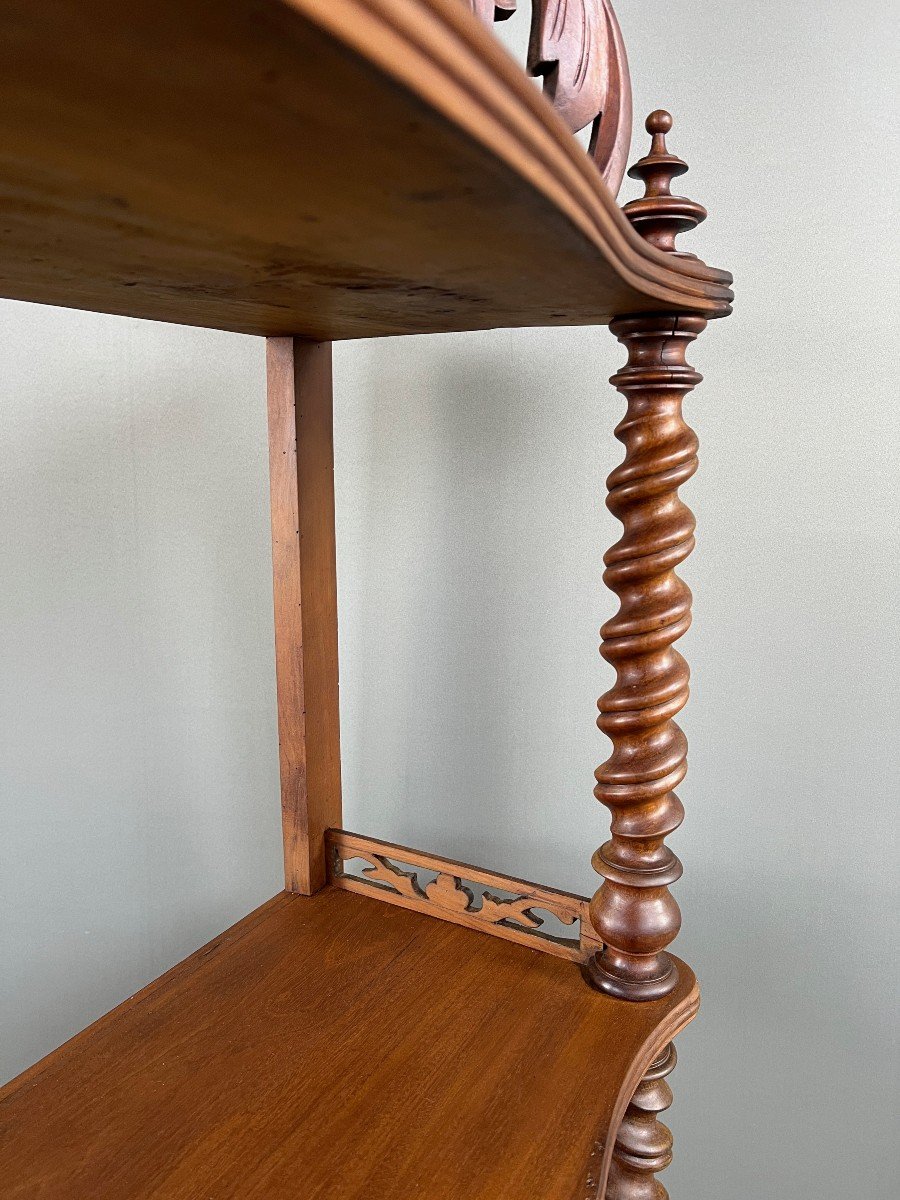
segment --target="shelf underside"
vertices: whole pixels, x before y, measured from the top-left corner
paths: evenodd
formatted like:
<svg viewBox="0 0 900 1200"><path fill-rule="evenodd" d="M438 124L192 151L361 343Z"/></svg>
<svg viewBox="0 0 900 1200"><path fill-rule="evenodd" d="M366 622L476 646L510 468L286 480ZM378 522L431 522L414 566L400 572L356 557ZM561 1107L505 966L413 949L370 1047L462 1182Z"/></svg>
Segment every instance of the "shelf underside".
<svg viewBox="0 0 900 1200"><path fill-rule="evenodd" d="M635 235L584 152L521 70L459 0L134 0L13 0L5 5L0 55L0 293L8 297L268 335L302 335L323 339L499 327L602 323L617 314L663 307L722 314L729 306L728 276L693 261L666 259Z"/></svg>
<svg viewBox="0 0 900 1200"><path fill-rule="evenodd" d="M692 974L683 966L679 989L664 1001L635 1005L593 993L572 963L433 918L329 887L310 899L281 894L0 1091L0 1176L4 1200L97 1200L102 1197L214 1200L364 1200L392 1196L426 1196L431 1200L584 1200L589 1153L614 1127L649 1060L695 1013L698 998Z"/></svg>

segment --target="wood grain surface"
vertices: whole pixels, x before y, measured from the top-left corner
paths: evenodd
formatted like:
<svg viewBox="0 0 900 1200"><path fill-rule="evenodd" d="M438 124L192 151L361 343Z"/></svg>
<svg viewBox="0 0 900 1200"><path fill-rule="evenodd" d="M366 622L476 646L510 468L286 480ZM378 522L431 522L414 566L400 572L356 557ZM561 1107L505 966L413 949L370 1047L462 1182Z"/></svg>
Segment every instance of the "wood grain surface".
<svg viewBox="0 0 900 1200"><path fill-rule="evenodd" d="M324 831L341 823L341 784L333 447L332 364L331 344L276 337L267 341L266 353L277 692L282 821L286 889L308 894L323 886L327 879Z"/></svg>
<svg viewBox="0 0 900 1200"><path fill-rule="evenodd" d="M0 293L8 297L268 335L303 335L313 340L505 326L601 323L618 314L672 306L714 315L728 311L730 276L700 263L668 259L635 235L585 152L525 73L458 0L132 0L6 0L0 35Z"/></svg>
<svg viewBox="0 0 900 1200"><path fill-rule="evenodd" d="M678 991L661 1001L632 1005L586 988L575 964L330 887L308 898L285 892L0 1091L0 1176L4 1200L370 1200L417 1195L433 1200L581 1200L605 1178L615 1130L651 1061L697 1009L696 984L683 966Z"/></svg>

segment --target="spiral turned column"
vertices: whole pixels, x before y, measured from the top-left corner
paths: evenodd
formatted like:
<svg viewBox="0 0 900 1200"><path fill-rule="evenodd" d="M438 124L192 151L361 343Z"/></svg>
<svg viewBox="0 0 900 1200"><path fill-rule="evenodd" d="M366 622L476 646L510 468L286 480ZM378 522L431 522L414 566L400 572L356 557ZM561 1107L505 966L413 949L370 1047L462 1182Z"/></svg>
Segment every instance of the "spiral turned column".
<svg viewBox="0 0 900 1200"><path fill-rule="evenodd" d="M603 626L601 654L616 670L616 684L599 701L598 725L612 740L612 755L596 772L595 796L611 810L611 839L594 854L593 866L605 880L590 904L591 922L603 946L587 966L590 979L603 992L632 1000L652 1000L668 994L677 984L677 967L665 950L680 929L680 911L668 887L681 876L681 863L664 841L681 823L684 813L675 791L687 772L687 742L674 719L688 699L689 670L674 644L691 624L691 592L674 571L693 549L694 518L677 493L697 468L697 439L682 417L682 401L702 378L685 360L689 344L706 326L703 317L672 314L644 314L617 318L610 327L628 351L628 363L610 380L627 400L627 411L615 434L625 447L625 459L608 478L608 508L623 524L623 537L606 553L604 580L620 600L619 612ZM674 234L699 222L706 213L699 205L669 193L670 178L688 168L665 149L665 132L672 126L669 115L658 111L648 118L647 128L654 136L652 150L629 172L647 183L647 196L625 207L626 215L660 248L674 254Z"/></svg>
<svg viewBox="0 0 900 1200"><path fill-rule="evenodd" d="M676 1052L670 1043L652 1065L638 1087L625 1113L615 1144L604 1200L668 1200L668 1192L655 1178L656 1174L669 1166L672 1160L673 1137L670 1131L657 1117L671 1106L673 1096L666 1079L676 1065Z"/></svg>

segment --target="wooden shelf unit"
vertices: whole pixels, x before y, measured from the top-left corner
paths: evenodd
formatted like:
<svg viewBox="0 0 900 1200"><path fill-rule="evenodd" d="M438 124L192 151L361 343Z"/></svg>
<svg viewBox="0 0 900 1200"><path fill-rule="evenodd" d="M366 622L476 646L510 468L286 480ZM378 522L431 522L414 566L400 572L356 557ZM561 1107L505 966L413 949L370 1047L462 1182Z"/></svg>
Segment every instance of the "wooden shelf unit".
<svg viewBox="0 0 900 1200"><path fill-rule="evenodd" d="M693 518L677 491L695 472L697 440L682 418L681 401L700 380L685 354L710 319L730 313L731 277L676 247L674 238L706 217L701 206L670 191L687 166L667 149L668 113L649 116L650 150L632 169L647 193L621 210L614 198L630 143L630 92L624 46L609 0L535 0L529 69L550 81L542 95L484 27L516 7L512 0L57 0L9 0L0 30L0 291L9 297L266 336L276 656L286 891L0 1090L0 1199L14 1200L390 1200L397 1195L460 1200L666 1200L655 1175L671 1161L671 1135L657 1117L671 1102L672 1039L696 1013L700 997L691 969L667 951L681 923L670 889L682 867L664 840L679 825L687 743L674 719L687 699L688 667L673 645L690 624L690 592L674 572L693 547ZM617 675L598 707L613 753L596 773L595 797L611 810L611 837L592 857L603 884L591 900L342 831L333 484L331 340L499 327L608 324L629 355L612 381L628 405L616 432L626 455L609 479L607 504L624 528L604 562L620 611L603 627L601 651ZM593 128L588 155L571 135Z"/></svg>
<svg viewBox="0 0 900 1200"><path fill-rule="evenodd" d="M264 335L302 335L317 340L516 326L603 324L617 314L675 305L687 311L727 312L730 276L695 262L666 260L634 232L591 164L543 97L458 0L370 3L360 0L128 0L86 0L78 4L9 0L0 41L0 214L3 230L2 293L14 298Z"/></svg>

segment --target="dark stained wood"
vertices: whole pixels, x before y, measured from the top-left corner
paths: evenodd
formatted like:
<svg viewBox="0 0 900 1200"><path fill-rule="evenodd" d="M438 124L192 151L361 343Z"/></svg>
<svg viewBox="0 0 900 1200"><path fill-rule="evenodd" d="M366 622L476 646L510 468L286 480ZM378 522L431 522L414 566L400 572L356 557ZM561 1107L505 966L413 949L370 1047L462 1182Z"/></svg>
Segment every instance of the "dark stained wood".
<svg viewBox="0 0 900 1200"><path fill-rule="evenodd" d="M677 991L661 1001L637 1006L585 988L574 964L330 887L309 898L284 893L0 1091L0 1176L4 1200L350 1200L427 1195L430 1200L579 1200L586 1195L588 1173L602 1188L612 1151L612 1137L648 1065L697 1009L696 985L684 966Z"/></svg>
<svg viewBox="0 0 900 1200"><path fill-rule="evenodd" d="M657 1117L670 1106L673 1098L666 1078L673 1070L677 1060L674 1046L670 1044L663 1051L645 1075L630 1102L618 1131L605 1196L597 1200L668 1200L668 1193L654 1176L671 1164L673 1141L671 1132Z"/></svg>
<svg viewBox="0 0 900 1200"><path fill-rule="evenodd" d="M333 469L332 370L331 344L275 337L266 343L276 662L282 817L286 889L308 894L323 886L328 878L324 831L341 823L341 782L339 728L337 611Z"/></svg>
<svg viewBox="0 0 900 1200"><path fill-rule="evenodd" d="M611 994L635 1000L655 999L676 987L677 967L665 950L681 928L680 910L668 887L681 876L681 864L664 839L681 824L685 811L675 792L687 771L687 741L674 719L688 699L689 667L672 645L691 625L691 592L674 571L694 548L694 517L677 492L697 469L697 438L682 418L682 400L703 378L686 363L687 347L706 326L702 318L672 314L622 316L610 326L629 353L628 363L610 380L627 400L627 411L615 434L625 444L625 461L609 476L607 506L624 526L622 537L606 554L604 580L620 599L619 612L603 626L601 654L616 670L616 685L599 699L599 726L612 740L612 756L597 770L595 796L612 811L611 839L594 854L593 865L605 880L590 904L591 921L604 948L591 960L590 975L597 987ZM671 125L669 114L659 111L648 117L647 130L654 135L651 152L632 171L647 182L647 196L625 209L642 230L674 254L674 234L700 220L701 207L669 194L670 178L686 167L666 151L664 134Z"/></svg>
<svg viewBox="0 0 900 1200"><path fill-rule="evenodd" d="M577 962L584 962L599 948L589 920L587 898L507 876L417 850L335 829L325 836L329 852L330 880L334 886L363 895L376 896L382 900ZM544 913L554 915L563 925L574 927L569 937L544 930ZM477 899L468 884L476 884L489 889ZM429 883L419 876L418 871L436 872L438 877ZM349 866L357 858L368 864L360 869ZM497 892L513 893L511 897L496 897Z"/></svg>
<svg viewBox="0 0 900 1200"><path fill-rule="evenodd" d="M595 168L547 100L459 0L191 0L56 0L7 0L0 40L0 290L4 296L267 335L303 335L313 340L505 326L601 323L622 312L671 309L715 315L728 312L730 276L695 262L666 258L633 232Z"/></svg>

